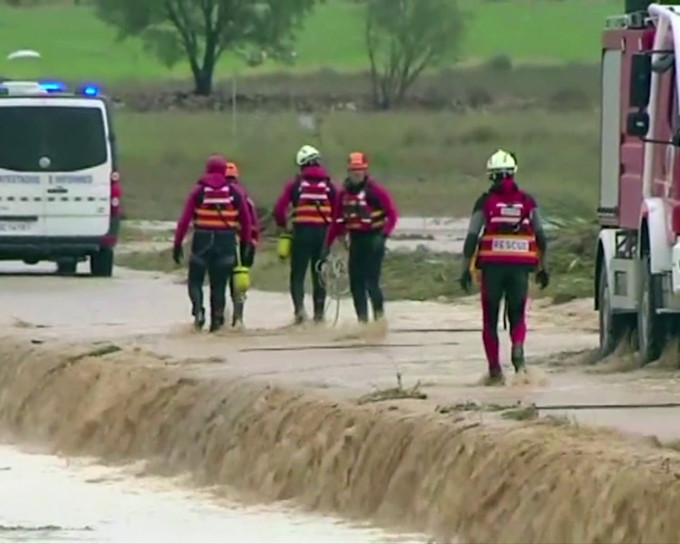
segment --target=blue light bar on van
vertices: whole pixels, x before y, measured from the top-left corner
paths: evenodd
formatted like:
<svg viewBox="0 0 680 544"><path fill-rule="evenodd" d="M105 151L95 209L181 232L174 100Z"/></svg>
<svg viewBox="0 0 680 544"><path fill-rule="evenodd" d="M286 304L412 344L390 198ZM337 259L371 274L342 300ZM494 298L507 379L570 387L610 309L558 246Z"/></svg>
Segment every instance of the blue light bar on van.
<svg viewBox="0 0 680 544"><path fill-rule="evenodd" d="M100 94L100 90L97 86L91 85L84 85L79 88L77 93L85 96L94 97L98 96Z"/></svg>
<svg viewBox="0 0 680 544"><path fill-rule="evenodd" d="M64 83L58 82L40 82L39 84L42 89L48 92L66 92L67 87Z"/></svg>

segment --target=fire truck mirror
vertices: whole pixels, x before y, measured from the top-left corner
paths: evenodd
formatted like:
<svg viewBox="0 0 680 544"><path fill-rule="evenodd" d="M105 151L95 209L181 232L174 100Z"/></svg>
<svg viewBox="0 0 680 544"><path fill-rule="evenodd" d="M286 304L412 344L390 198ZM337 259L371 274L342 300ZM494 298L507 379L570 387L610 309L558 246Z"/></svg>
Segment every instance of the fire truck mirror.
<svg viewBox="0 0 680 544"><path fill-rule="evenodd" d="M636 54L632 56L629 96L629 106L632 108L644 109L648 106L650 99L650 92L652 68L651 56L646 54Z"/></svg>
<svg viewBox="0 0 680 544"><path fill-rule="evenodd" d="M650 121L649 115L643 111L630 113L627 117L626 130L627 135L640 138L644 138L648 133Z"/></svg>

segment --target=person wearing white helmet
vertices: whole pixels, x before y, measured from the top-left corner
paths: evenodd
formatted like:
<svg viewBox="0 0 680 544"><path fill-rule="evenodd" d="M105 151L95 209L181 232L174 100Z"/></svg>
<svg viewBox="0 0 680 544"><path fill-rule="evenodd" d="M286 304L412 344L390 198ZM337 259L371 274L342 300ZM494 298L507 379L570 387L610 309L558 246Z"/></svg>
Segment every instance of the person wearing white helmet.
<svg viewBox="0 0 680 544"><path fill-rule="evenodd" d="M326 234L335 210L338 189L321 163L321 154L313 145L303 145L296 154L295 161L299 171L294 178L286 183L274 207L273 215L276 223L286 237L291 237L290 264L290 292L293 303L295 324L301 324L307 319L304 305L304 285L308 269L311 269L313 289L313 320L318 323L323 322L327 293L319 272L315 266L323 251Z"/></svg>
<svg viewBox="0 0 680 544"><path fill-rule="evenodd" d="M517 169L517 159L514 153L498 149L487 161L486 170L492 185L475 203L463 249L464 263L460 281L461 287L467 291L472 283L472 265L481 272L481 298L483 318L483 341L489 369L488 384L504 384L504 377L500 361L498 333L497 329L501 303L505 299L511 342L511 362L516 372L525 372L524 347L526 332L525 309L528 296L528 286L530 273L537 270L536 281L543 290L550 283L546 265L547 240L540 217L537 203L533 197L520 189L515 180Z"/></svg>

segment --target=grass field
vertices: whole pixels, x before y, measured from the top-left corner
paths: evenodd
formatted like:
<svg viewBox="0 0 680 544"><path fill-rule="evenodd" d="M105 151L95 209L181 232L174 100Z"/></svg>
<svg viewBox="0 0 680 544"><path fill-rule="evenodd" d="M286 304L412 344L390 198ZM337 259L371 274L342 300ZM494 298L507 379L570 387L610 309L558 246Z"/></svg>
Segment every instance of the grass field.
<svg viewBox="0 0 680 544"><path fill-rule="evenodd" d="M531 110L500 114L391 113L375 114L341 112L328 115L323 122L320 142L300 129L297 115L290 114L243 114L236 118L237 137L233 136L230 115L216 113L192 114L179 112L149 115L120 112L117 121L125 196L124 203L127 217L146 219L176 219L186 194L202 171L204 158L217 151L240 163L243 180L260 206L271 206L287 178L295 172L293 157L299 146L306 141L320 145L333 176L342 179L346 154L359 148L369 154L374 175L389 187L403 213L454 216L466 216L477 195L486 189L484 166L489 154L499 147L512 149L520 156L519 180L551 214L590 217L594 214L598 174L598 137L597 116L592 112L561 114Z"/></svg>
<svg viewBox="0 0 680 544"><path fill-rule="evenodd" d="M169 71L145 52L138 41L132 40L114 46L116 32L96 19L88 8L75 8L70 3L50 2L47 7L13 9L5 7L0 8L0 55L22 48L38 49L44 57L39 61L4 62L0 73L17 77L41 76L104 81L140 79L188 78L189 70L185 63ZM502 54L519 63L597 62L599 54L599 38L605 17L622 11L623 0L460 0L468 20L467 33L460 56L462 62L484 61ZM307 19L304 30L299 33L297 70L314 70L326 67L338 70L362 70L367 68L362 32L361 9L354 3L343 0L330 0ZM218 78L237 72L255 74L280 69L276 64L270 63L256 69L247 68L232 56L226 56L218 69Z"/></svg>

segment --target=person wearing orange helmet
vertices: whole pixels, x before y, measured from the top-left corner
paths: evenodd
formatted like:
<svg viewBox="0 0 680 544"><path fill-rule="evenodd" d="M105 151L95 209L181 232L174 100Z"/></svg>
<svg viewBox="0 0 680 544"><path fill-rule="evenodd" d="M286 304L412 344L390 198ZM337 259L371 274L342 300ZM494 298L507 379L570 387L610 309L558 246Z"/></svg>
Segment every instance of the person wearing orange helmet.
<svg viewBox="0 0 680 544"><path fill-rule="evenodd" d="M241 189L245 197L251 216L251 243L246 243L241 237L240 242L240 253L242 266L249 268L253 266L256 248L260 238L260 222L255 203L242 183L238 166L235 162L228 162L226 170L226 179L231 183L237 184ZM244 307L245 301L244 297L237 292L234 285L234 278L232 275L229 286L233 306L232 327L236 327L243 324Z"/></svg>
<svg viewBox="0 0 680 544"><path fill-rule="evenodd" d="M398 219L398 212L390 193L368 173L369 163L367 156L362 152L352 152L348 158L348 175L338 196L338 200L326 240L325 246L320 261L324 262L328 258L333 242L339 237L349 233L349 260L348 264L351 293L358 321L364 323L368 321L368 299L370 299L375 321L384 316L384 298L380 283L382 265L385 252L386 239L390 236L396 227Z"/></svg>

